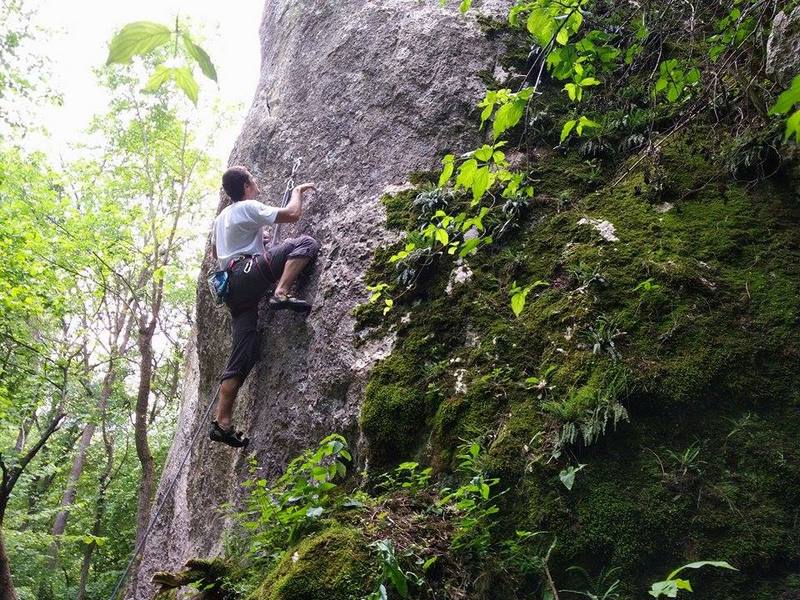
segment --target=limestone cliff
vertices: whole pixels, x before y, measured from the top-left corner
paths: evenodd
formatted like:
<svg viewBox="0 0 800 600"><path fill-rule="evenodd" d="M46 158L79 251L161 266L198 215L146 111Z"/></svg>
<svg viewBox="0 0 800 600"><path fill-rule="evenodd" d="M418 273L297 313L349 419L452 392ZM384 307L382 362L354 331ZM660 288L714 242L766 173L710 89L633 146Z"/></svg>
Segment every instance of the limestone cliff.
<svg viewBox="0 0 800 600"><path fill-rule="evenodd" d="M321 192L310 202L297 230L318 237L323 247L315 269L301 291L315 306L307 320L290 314L262 315L263 340L262 357L240 394L234 420L251 435L250 449L266 474L272 474L294 454L332 431L345 432L352 441L358 439L357 421L369 365L391 351L391 339L375 340L355 349L352 309L365 298L362 276L372 260L374 250L394 237L383 229L384 211L379 199L388 186L402 185L411 171L432 168L446 151L466 148L477 140L476 128L464 126L483 90L476 73L494 68L495 50L471 17L464 17L454 9L442 10L437 3L406 0L267 0L261 28L262 62L260 84L229 163L247 165L257 177L266 202L278 201L294 157L304 157L298 177L316 182ZM226 524L217 507L238 497L250 454L211 444L202 432L149 539L138 572L133 575L128 598L152 598L150 579L154 570L180 566L188 558L216 553ZM228 314L214 310L204 284L198 286L197 323L189 351L184 396L176 437L165 467L156 504L175 475L191 436L213 394L229 348ZM207 256L204 271L212 264Z"/></svg>

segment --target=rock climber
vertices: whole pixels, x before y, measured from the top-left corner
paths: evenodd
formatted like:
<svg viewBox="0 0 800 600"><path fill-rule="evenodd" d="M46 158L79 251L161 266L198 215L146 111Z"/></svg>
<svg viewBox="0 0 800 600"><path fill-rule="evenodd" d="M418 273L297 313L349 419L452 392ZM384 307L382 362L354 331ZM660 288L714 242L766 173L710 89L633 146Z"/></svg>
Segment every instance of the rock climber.
<svg viewBox="0 0 800 600"><path fill-rule="evenodd" d="M302 215L304 193L317 191L313 183L304 183L293 188L290 200L284 208L272 207L255 200L261 191L249 170L241 166L232 166L222 175L222 186L232 202L215 219L212 234L212 250L220 269L229 272L228 292L225 302L231 313L232 325L232 343L231 354L221 380L216 418L209 427L209 439L235 447L245 447L249 441L243 432L235 430L231 423L233 405L239 390L257 359L260 347L260 338L257 327L259 302L274 285L274 290L267 303L272 310L286 309L306 314L312 309L307 301L290 296L291 289L297 278L316 257L321 245L309 235L290 238L281 243L265 247L265 227L278 223L296 223Z"/></svg>

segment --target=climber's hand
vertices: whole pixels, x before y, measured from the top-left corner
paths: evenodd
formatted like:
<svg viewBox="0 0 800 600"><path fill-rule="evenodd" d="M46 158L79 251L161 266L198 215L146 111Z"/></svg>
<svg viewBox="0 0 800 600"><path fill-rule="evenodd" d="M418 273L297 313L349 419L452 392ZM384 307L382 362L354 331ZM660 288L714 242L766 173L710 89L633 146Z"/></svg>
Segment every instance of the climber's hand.
<svg viewBox="0 0 800 600"><path fill-rule="evenodd" d="M307 191L315 191L316 193L317 189L314 183L304 183L299 185L293 188L301 194Z"/></svg>

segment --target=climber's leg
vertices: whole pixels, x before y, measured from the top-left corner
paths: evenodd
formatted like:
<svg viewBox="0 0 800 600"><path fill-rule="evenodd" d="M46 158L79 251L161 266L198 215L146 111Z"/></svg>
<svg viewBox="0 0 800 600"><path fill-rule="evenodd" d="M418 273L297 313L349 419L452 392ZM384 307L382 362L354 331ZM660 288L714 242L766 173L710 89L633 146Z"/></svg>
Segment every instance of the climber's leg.
<svg viewBox="0 0 800 600"><path fill-rule="evenodd" d="M289 258L286 262L280 280L277 285L274 292L274 296L286 296L290 290L297 278L311 260L310 258Z"/></svg>
<svg viewBox="0 0 800 600"><path fill-rule="evenodd" d="M269 301L270 307L274 309L288 308L300 312L307 312L311 307L306 301L297 299L289 295L290 290L299 276L304 270L317 256L320 246L316 240L307 235L296 238L291 238L266 252L271 273L278 281L273 295Z"/></svg>
<svg viewBox="0 0 800 600"><path fill-rule="evenodd" d="M239 389L257 360L260 347L260 341L257 328L258 320L258 306L254 305L231 312L232 320L232 345L230 358L221 379L216 417L209 430L209 435L212 440L222 442L232 446L242 447L248 442L244 436L233 431L231 424L232 411Z"/></svg>
<svg viewBox="0 0 800 600"><path fill-rule="evenodd" d="M231 425L232 411L234 402L242 384L242 380L238 375L224 380L220 383L219 400L216 415L216 422L224 429L229 429Z"/></svg>

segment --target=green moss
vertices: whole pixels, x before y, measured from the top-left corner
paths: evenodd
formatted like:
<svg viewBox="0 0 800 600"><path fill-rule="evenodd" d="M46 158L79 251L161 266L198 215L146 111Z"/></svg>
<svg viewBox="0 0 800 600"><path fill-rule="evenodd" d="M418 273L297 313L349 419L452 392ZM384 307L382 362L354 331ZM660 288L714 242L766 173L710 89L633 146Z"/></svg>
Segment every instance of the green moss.
<svg viewBox="0 0 800 600"><path fill-rule="evenodd" d="M743 570L740 574L698 574L697 599L758 597L783 587L790 566L800 559L794 517L800 491L796 441L800 431L798 404L798 315L800 311L800 250L796 244L800 212L785 185L766 183L745 189L720 171L724 134L698 126L664 144L661 156L613 188L603 162L587 163L572 153L546 155L532 170L541 204L513 234L468 259L474 278L447 298L442 292L446 268L430 283L423 302L408 306L411 321L399 328L396 349L370 376L361 422L369 442L371 463L382 469L420 452L426 439L429 460L440 470L452 468L453 450L462 440L489 433L490 467L509 490L502 498L501 532L548 530L559 538L552 569L558 574L574 563L593 571L620 566L624 592L634 598L673 568L691 560L725 558ZM620 401L627 407L631 422L608 426L595 444L570 446L567 456L587 465L570 493L557 478L565 458L546 465L547 453L566 424L591 424L599 406ZM551 284L531 294L519 319L510 312L508 291L513 281L524 284L541 279ZM583 217L612 222L620 242L608 243L589 225L577 225ZM699 464L684 472L675 459L694 443L700 447ZM612 333L619 356L615 357L595 334L604 322ZM466 392L454 391L455 369L461 369ZM543 389L524 385L527 376L547 379ZM665 201L674 207L664 213L654 208ZM652 288L636 287L648 279ZM465 347L467 329L473 341Z"/></svg>
<svg viewBox="0 0 800 600"><path fill-rule="evenodd" d="M333 527L304 540L296 547L287 551L285 557L276 567L251 600L348 600L365 596L371 591L372 570L366 543L359 531L353 528Z"/></svg>

